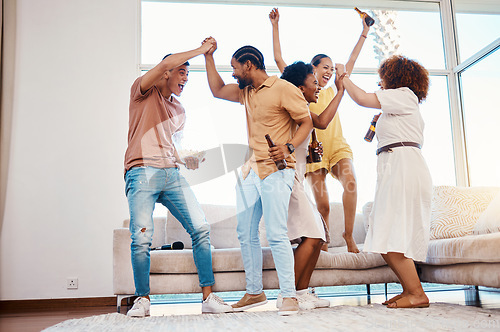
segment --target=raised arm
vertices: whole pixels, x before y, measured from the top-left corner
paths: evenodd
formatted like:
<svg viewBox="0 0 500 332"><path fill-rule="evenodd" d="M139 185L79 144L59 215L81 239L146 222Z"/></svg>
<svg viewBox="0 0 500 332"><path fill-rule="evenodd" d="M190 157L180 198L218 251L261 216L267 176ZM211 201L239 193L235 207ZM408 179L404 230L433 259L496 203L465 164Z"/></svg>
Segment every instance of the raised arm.
<svg viewBox="0 0 500 332"><path fill-rule="evenodd" d="M284 61L282 57L279 34L279 12L277 8L273 8L269 15L272 26L273 49L274 57L275 61L281 73L283 73L284 69L287 65Z"/></svg>
<svg viewBox="0 0 500 332"><path fill-rule="evenodd" d="M352 73L353 68L365 41L368 35L369 30L370 28L366 23L364 19L362 19L363 29L361 34L346 64L346 70L348 74Z"/></svg>
<svg viewBox="0 0 500 332"><path fill-rule="evenodd" d="M381 109L380 103L375 93L367 93L352 82L346 72L343 65L337 65L336 72L337 78L344 87L354 102L361 106L370 108Z"/></svg>
<svg viewBox="0 0 500 332"><path fill-rule="evenodd" d="M312 119L314 127L320 129L326 129L336 114L337 113L338 107L344 94L344 88L341 82L342 77L337 77L336 75L335 79L335 83L337 88L337 93L330 103L320 115L310 112L310 115ZM337 66L340 64L335 65L337 71Z"/></svg>
<svg viewBox="0 0 500 332"><path fill-rule="evenodd" d="M207 76L208 81L210 89L214 97L231 101L235 102L239 102L239 98L240 90L237 84L225 84L216 69L213 54L217 48L217 44L214 38L210 37L210 38L205 39L204 44L210 44L211 48L205 53L205 61Z"/></svg>
<svg viewBox="0 0 500 332"><path fill-rule="evenodd" d="M158 64L153 68L143 75L140 88L142 93L144 93L148 90L169 71L183 64L193 57L197 56L206 52L210 49L210 45L206 45L202 44L201 46L195 49L189 51L173 54L167 57Z"/></svg>

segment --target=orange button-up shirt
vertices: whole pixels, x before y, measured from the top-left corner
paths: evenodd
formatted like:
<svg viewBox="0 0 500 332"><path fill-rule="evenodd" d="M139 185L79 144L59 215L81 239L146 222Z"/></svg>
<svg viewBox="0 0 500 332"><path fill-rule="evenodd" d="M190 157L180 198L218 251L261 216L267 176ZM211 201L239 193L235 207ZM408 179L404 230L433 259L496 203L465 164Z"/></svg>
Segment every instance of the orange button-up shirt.
<svg viewBox="0 0 500 332"><path fill-rule="evenodd" d="M243 165L242 170L243 176L245 179L251 168L262 179L278 170L274 162L269 156L268 151L269 147L264 135L269 134L271 138L276 145L282 145L290 141L293 137L297 129L297 125L295 121L309 116L308 104L300 90L292 84L275 76L270 76L257 89L249 85L240 91L240 103L245 105L247 121L248 138L251 154L248 161ZM286 158L287 168L295 169L295 155L293 154Z"/></svg>

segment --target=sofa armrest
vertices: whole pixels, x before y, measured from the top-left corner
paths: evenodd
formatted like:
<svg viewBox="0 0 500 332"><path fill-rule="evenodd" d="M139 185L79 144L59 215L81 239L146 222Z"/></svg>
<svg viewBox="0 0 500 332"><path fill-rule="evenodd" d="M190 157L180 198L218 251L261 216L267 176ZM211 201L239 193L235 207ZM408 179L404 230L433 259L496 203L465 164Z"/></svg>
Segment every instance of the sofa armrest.
<svg viewBox="0 0 500 332"><path fill-rule="evenodd" d="M135 294L135 289L131 261L131 254L130 247L131 243L130 232L128 228L113 229L113 286L114 294Z"/></svg>

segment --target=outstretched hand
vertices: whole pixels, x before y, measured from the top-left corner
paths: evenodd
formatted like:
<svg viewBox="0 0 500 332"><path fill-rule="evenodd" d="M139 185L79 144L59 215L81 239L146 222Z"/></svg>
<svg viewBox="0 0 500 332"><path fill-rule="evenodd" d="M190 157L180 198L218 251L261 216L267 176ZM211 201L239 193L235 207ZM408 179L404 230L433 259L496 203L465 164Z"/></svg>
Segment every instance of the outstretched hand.
<svg viewBox="0 0 500 332"><path fill-rule="evenodd" d="M336 63L335 66L336 74L335 79L334 83L335 82L336 87L339 92L343 91L345 89L343 80L344 78L347 74L347 72L345 72L345 68L343 64L340 64Z"/></svg>
<svg viewBox="0 0 500 332"><path fill-rule="evenodd" d="M204 45L209 48L203 53L207 55L212 55L215 51L217 48L217 43L216 41L212 36L205 38L202 43L202 47Z"/></svg>
<svg viewBox="0 0 500 332"><path fill-rule="evenodd" d="M269 16L271 23L273 26L278 24L279 20L279 13L278 8L273 8L269 15Z"/></svg>

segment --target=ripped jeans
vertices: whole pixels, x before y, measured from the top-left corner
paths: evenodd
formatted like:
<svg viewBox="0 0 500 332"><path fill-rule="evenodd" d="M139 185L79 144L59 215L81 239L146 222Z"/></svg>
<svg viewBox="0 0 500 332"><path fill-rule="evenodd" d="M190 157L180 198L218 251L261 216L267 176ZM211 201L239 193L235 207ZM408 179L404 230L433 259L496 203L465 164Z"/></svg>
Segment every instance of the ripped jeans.
<svg viewBox="0 0 500 332"><path fill-rule="evenodd" d="M212 286L214 282L209 234L210 227L200 206L194 194L189 185L177 168L157 168L149 167L134 167L128 170L125 176L126 188L126 195L128 200L130 216L130 229L132 242L131 247L131 257L136 291L135 296L144 296L149 295L150 291L149 277L150 273L150 248L154 231L153 212L156 202L163 204L182 225L191 237L194 261L198 271L200 287Z"/></svg>

